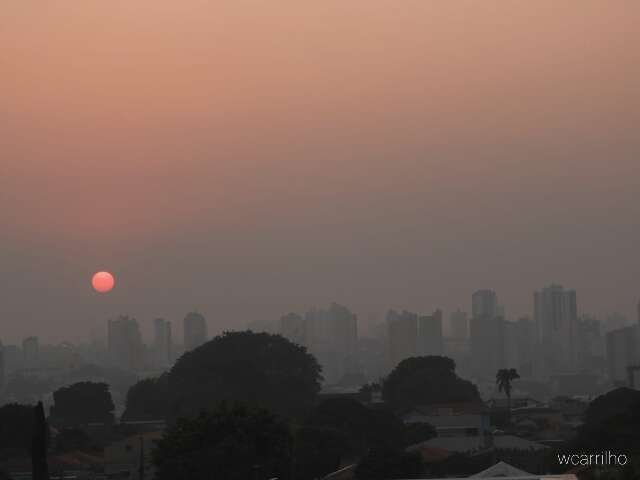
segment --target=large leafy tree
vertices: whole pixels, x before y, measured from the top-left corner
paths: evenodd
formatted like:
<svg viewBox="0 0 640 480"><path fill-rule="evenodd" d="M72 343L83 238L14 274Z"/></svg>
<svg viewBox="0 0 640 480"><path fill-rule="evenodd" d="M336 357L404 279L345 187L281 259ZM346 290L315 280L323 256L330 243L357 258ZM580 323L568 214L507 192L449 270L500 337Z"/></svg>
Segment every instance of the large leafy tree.
<svg viewBox="0 0 640 480"><path fill-rule="evenodd" d="M229 406L223 403L211 412L202 412L196 418L182 418L166 431L153 453L153 461L157 468L156 480L208 480L213 478L221 480L243 480L255 478L277 478L284 480L290 478L292 441L288 426L284 421L263 409L254 409L239 405Z"/></svg>
<svg viewBox="0 0 640 480"><path fill-rule="evenodd" d="M141 380L131 387L128 391L126 399L126 409L122 417L122 421L141 420L152 420L165 419L168 411L168 375L164 374L157 378L152 378Z"/></svg>
<svg viewBox="0 0 640 480"><path fill-rule="evenodd" d="M69 386L58 389L53 393L54 403L51 412L52 419L57 425L74 426L85 425L91 423L110 423L114 421L113 413L115 408L107 383L80 382Z"/></svg>
<svg viewBox="0 0 640 480"><path fill-rule="evenodd" d="M640 392L627 388L619 388L600 396L590 403L584 417L584 424L580 426L575 437L556 451L550 453L550 465L560 474L561 470L557 462L557 454L564 454L576 452L601 452L606 451L613 452L617 455L625 454L629 463L623 467L617 468L615 478L626 479L634 479L639 478L640 468L638 461L640 457Z"/></svg>
<svg viewBox="0 0 640 480"><path fill-rule="evenodd" d="M400 362L389 375L383 384L383 398L395 411L402 411L418 405L424 405L440 403L481 401L476 385L457 376L455 372L455 362L450 358L439 356L424 356L422 357L411 357Z"/></svg>
<svg viewBox="0 0 640 480"><path fill-rule="evenodd" d="M348 450L349 445L347 435L337 428L325 427L304 426L297 429L294 438L294 478L301 480L312 480L321 478L339 469L343 457Z"/></svg>
<svg viewBox="0 0 640 480"><path fill-rule="evenodd" d="M0 450L4 451L11 450L20 451L24 452L30 450L31 444L31 437L35 421L33 405L8 404L0 407Z"/></svg>
<svg viewBox="0 0 640 480"><path fill-rule="evenodd" d="M361 455L373 446L403 446L405 439L405 429L403 423L389 411L369 409L355 400L343 398L327 399L321 403L314 409L309 421L309 425L338 429L346 435L348 442L345 454Z"/></svg>
<svg viewBox="0 0 640 480"><path fill-rule="evenodd" d="M262 407L286 416L299 416L310 410L320 389L321 369L314 357L303 347L293 344L281 335L247 332L228 332L183 355L169 373L168 382L170 401L170 419L174 420L183 416L196 416L201 409L210 407L222 401L236 401Z"/></svg>
<svg viewBox="0 0 640 480"><path fill-rule="evenodd" d="M37 406L33 408L34 421L31 446L32 468L32 476L33 480L49 480L49 472L47 458L49 439L49 428L45 417L44 408L42 402L38 402Z"/></svg>

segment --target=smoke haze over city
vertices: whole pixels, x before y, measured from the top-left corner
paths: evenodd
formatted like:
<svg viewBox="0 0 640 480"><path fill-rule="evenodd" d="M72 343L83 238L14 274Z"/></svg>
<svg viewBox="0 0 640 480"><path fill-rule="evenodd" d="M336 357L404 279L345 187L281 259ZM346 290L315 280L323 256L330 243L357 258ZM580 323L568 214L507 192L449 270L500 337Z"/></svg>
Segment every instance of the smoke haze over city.
<svg viewBox="0 0 640 480"><path fill-rule="evenodd" d="M618 311L633 320L640 293L640 178L638 22L640 7L636 2L401 2L292 2L116 1L104 2L36 2L4 1L0 21L2 122L0 126L0 267L2 342L18 342L32 334L46 341L83 340L118 314L134 315L149 334L155 316L179 322L192 309L205 314L211 334L337 301L357 313L361 332L384 319L389 308L421 312L471 310L471 293L484 287L496 291L509 319L533 314L533 292L555 281L577 291L579 312L602 316ZM115 273L116 289L103 297L91 290L91 275L102 268Z"/></svg>

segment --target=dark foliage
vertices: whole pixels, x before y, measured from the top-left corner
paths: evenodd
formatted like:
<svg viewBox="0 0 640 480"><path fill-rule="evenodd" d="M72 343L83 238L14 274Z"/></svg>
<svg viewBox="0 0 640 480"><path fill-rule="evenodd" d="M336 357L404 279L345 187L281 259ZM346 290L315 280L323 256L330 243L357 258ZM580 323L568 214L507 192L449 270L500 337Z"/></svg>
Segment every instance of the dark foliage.
<svg viewBox="0 0 640 480"><path fill-rule="evenodd" d="M423 472L424 466L422 459L419 453L411 452L384 447L377 447L370 450L368 454L361 460L356 469L355 473L357 480L383 480L419 478Z"/></svg>
<svg viewBox="0 0 640 480"><path fill-rule="evenodd" d="M309 425L333 428L343 431L348 440L348 448L345 453L362 454L372 447L377 446L394 446L403 445L405 432L403 423L389 411L371 409L354 400L337 398L324 401L315 408L310 418Z"/></svg>
<svg viewBox="0 0 640 480"><path fill-rule="evenodd" d="M469 402L480 401L478 390L474 384L457 376L455 372L455 362L447 357L437 356L425 356L408 358L399 363L389 375L383 384L383 399L396 411L402 411L420 405L455 402Z"/></svg>
<svg viewBox="0 0 640 480"><path fill-rule="evenodd" d="M633 405L640 402L640 391L624 387L611 391L594 399L589 405L585 413L585 423L592 425L600 424L607 420L622 414L629 412Z"/></svg>
<svg viewBox="0 0 640 480"><path fill-rule="evenodd" d="M290 342L280 335L248 332L229 332L218 337L181 357L169 374L170 420L186 416L196 416L201 409L210 407L222 401L237 401L251 405L264 407L285 416L293 417L302 415L310 410L320 389L321 369L314 357L303 348Z"/></svg>
<svg viewBox="0 0 640 480"><path fill-rule="evenodd" d="M424 442L436 436L436 430L431 424L427 423L411 423L404 426L405 436L405 445L409 446Z"/></svg>
<svg viewBox="0 0 640 480"><path fill-rule="evenodd" d="M55 438L54 450L57 454L77 451L90 452L96 448L93 444L89 436L81 429L76 429L70 428L61 430Z"/></svg>
<svg viewBox="0 0 640 480"><path fill-rule="evenodd" d="M53 393L54 405L51 410L52 418L57 425L74 426L86 425L90 423L113 423L113 412L115 407L110 394L108 385L104 383L80 382L70 386L61 388Z"/></svg>
<svg viewBox="0 0 640 480"><path fill-rule="evenodd" d="M341 431L335 428L305 426L298 429L295 434L294 449L295 467L294 465L295 478L301 480L309 480L321 478L330 473L339 469L343 456L348 449L349 444L347 436Z"/></svg>
<svg viewBox="0 0 640 480"><path fill-rule="evenodd" d="M210 413L203 412L195 418L181 419L166 431L153 453L154 462L157 468L156 480L209 480L213 478L220 480L245 480L255 478L277 478L284 480L290 478L292 441L287 423L263 409L253 409L238 405L231 407L223 404Z"/></svg>
<svg viewBox="0 0 640 480"><path fill-rule="evenodd" d="M165 419L168 412L168 374L164 374L157 378L152 378L141 380L130 388L127 394L126 401L126 409L122 417L122 421L137 421Z"/></svg>
<svg viewBox="0 0 640 480"><path fill-rule="evenodd" d="M47 460L47 456L49 439L49 429L46 421L43 404L40 401L33 410L34 420L31 448L32 466L32 476L33 480L49 480L49 472Z"/></svg>
<svg viewBox="0 0 640 480"><path fill-rule="evenodd" d="M634 464L640 456L640 392L627 388L619 388L597 398L590 404L585 414L585 422L580 428L575 438L553 454L565 454L569 452L594 452L611 451L617 454L625 454L631 461L625 471L638 467ZM563 469L557 465L557 458L549 463L559 472Z"/></svg>
<svg viewBox="0 0 640 480"><path fill-rule="evenodd" d="M0 407L0 450L30 451L31 443L32 432L34 428L34 407L31 405L10 404Z"/></svg>

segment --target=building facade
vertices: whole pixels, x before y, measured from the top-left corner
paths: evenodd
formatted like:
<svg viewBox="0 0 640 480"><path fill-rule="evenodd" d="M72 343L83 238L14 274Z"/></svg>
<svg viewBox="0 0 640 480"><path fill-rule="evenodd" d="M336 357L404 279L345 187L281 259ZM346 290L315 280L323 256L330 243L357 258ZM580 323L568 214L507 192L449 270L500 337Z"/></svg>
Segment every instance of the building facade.
<svg viewBox="0 0 640 480"><path fill-rule="evenodd" d="M184 350L189 351L195 349L208 341L208 332L206 320L202 314L195 312L190 312L185 317L183 321L184 341Z"/></svg>
<svg viewBox="0 0 640 480"><path fill-rule="evenodd" d="M172 331L172 327L171 322L161 318L154 319L154 332L153 355L153 359L154 367L159 368L166 368L170 366L173 360Z"/></svg>
<svg viewBox="0 0 640 480"><path fill-rule="evenodd" d="M578 365L577 326L578 319L577 312L577 300L575 290L565 290L561 285L553 284L534 293L534 318L536 326L536 337L539 353L536 364L536 376L540 378L547 378L552 374L575 371Z"/></svg>
<svg viewBox="0 0 640 480"><path fill-rule="evenodd" d="M108 351L110 362L114 365L127 370L137 370L143 368L144 364L144 346L138 322L135 318L128 317L123 315L116 319L108 321Z"/></svg>

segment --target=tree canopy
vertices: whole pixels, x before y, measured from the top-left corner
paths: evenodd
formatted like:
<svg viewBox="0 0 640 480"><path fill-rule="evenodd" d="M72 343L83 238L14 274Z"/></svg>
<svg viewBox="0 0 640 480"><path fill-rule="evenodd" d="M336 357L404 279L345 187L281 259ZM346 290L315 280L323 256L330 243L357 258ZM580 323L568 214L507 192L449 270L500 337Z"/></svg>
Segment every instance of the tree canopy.
<svg viewBox="0 0 640 480"><path fill-rule="evenodd" d="M56 424L70 426L85 425L91 423L110 423L114 421L113 414L115 407L110 394L108 385L104 383L80 382L57 390L53 393L54 405L51 410L51 415Z"/></svg>
<svg viewBox="0 0 640 480"><path fill-rule="evenodd" d="M170 419L176 419L182 416L196 416L200 410L208 408L222 401L236 401L265 408L286 416L297 416L308 412L314 403L320 388L321 368L313 356L308 353L305 348L294 344L281 336L264 333L245 332L228 332L183 355L169 373L168 382L170 401Z"/></svg>
<svg viewBox="0 0 640 480"><path fill-rule="evenodd" d="M290 478L291 466L291 437L287 423L263 409L254 409L239 405L230 406L222 404L210 412L203 412L197 417L180 419L166 431L153 453L153 461L157 468L156 480L208 480L212 478L228 480L243 480L255 478L277 478L284 480Z"/></svg>
<svg viewBox="0 0 640 480"><path fill-rule="evenodd" d="M457 402L470 402L481 401L476 385L457 376L455 372L455 362L449 358L440 356L424 356L407 358L399 363L384 381L383 388L383 398L395 411L401 411L420 405Z"/></svg>
<svg viewBox="0 0 640 480"><path fill-rule="evenodd" d="M345 433L337 428L325 427L304 426L297 429L295 433L294 448L295 465L294 466L295 478L301 480L312 480L323 477L339 469L343 458L349 447L349 441Z"/></svg>
<svg viewBox="0 0 640 480"><path fill-rule="evenodd" d="M168 375L164 374L159 377L141 380L131 387L128 391L126 399L126 409L122 417L122 421L137 421L165 419L168 412Z"/></svg>
<svg viewBox="0 0 640 480"><path fill-rule="evenodd" d="M570 445L570 449L581 450L598 450L603 449L617 450L628 455L640 453L640 392L629 388L619 388L599 397L592 401L585 414L585 423L579 428L578 433Z"/></svg>
<svg viewBox="0 0 640 480"><path fill-rule="evenodd" d="M345 434L348 440L348 449L345 453L362 454L374 446L404 445L405 431L403 423L389 411L371 409L352 399L340 398L326 400L319 404L313 411L309 421L310 425L339 429Z"/></svg>
<svg viewBox="0 0 640 480"><path fill-rule="evenodd" d="M9 404L0 407L0 450L17 450L26 451L30 450L31 444L31 438L35 420L33 405Z"/></svg>

